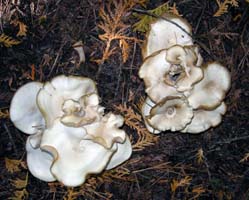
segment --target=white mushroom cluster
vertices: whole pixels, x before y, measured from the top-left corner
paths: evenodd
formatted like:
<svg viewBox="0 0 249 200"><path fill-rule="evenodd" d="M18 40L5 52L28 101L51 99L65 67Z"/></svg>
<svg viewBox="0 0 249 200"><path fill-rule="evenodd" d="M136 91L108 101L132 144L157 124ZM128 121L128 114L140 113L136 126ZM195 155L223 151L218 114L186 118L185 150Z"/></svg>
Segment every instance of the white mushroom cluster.
<svg viewBox="0 0 249 200"><path fill-rule="evenodd" d="M226 111L226 106L223 100L230 87L231 79L229 71L219 63L215 62L203 64L202 56L200 55L198 46L194 45L191 36L192 32L191 27L187 21L177 16L168 15L164 15L165 18L173 22L173 23L160 18L150 25L150 31L148 32L146 41L142 51L144 61L139 71L139 75L144 81L148 97L145 101L142 107L142 113L148 130L152 133L157 134L165 130L193 133L199 133L216 126L221 123L222 117ZM179 28L177 24L184 29Z"/></svg>
<svg viewBox="0 0 249 200"><path fill-rule="evenodd" d="M89 174L96 174L113 168L119 165L125 161L131 156L132 150L130 141L124 130L120 129L124 121L123 117L112 113L104 114L104 107L99 105L99 98L95 84L91 79L83 77L61 75L54 78L49 82L44 83L36 82L27 83L16 92L12 100L10 108L10 117L15 126L23 132L30 135L27 140L26 144L28 168L35 177L48 182L57 180L68 186L78 186L84 183Z"/></svg>

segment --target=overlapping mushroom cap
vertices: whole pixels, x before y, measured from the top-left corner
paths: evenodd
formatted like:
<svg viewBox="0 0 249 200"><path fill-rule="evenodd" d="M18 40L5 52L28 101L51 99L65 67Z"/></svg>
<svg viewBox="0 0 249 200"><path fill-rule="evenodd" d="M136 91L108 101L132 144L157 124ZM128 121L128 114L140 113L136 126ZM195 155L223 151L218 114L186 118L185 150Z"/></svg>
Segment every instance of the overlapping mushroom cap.
<svg viewBox="0 0 249 200"><path fill-rule="evenodd" d="M144 80L145 86L145 91L148 95L142 107L142 113L147 129L152 133L156 134L167 130L194 133L199 133L216 126L221 122L221 118L227 110L224 101L225 95L229 89L231 84L231 78L227 69L220 64L215 62L206 65L202 65L203 60L196 45L194 45L191 36L191 28L189 24L180 17L166 15L151 24L144 46L142 50L144 61L139 71L139 76Z"/></svg>
<svg viewBox="0 0 249 200"><path fill-rule="evenodd" d="M62 75L54 78L49 82L46 82L43 87L39 92L37 96L37 103L45 119L47 127L50 127L55 119L64 115L63 108L64 104L69 100L73 101L78 102L82 96L88 95L93 93L97 93L95 83L91 79L82 77L70 76L67 77ZM71 110L75 109L76 104L71 104Z"/></svg>
<svg viewBox="0 0 249 200"><path fill-rule="evenodd" d="M159 51L146 58L139 71L139 76L144 80L146 88L146 92L151 99L155 102L159 102L164 98L168 96L177 96L181 95L180 92L191 90L193 85L198 82L203 78L203 72L201 68L197 64L201 64L196 53L196 46L183 46L176 45L167 49Z"/></svg>
<svg viewBox="0 0 249 200"><path fill-rule="evenodd" d="M38 93L43 86L43 84L39 82L32 82L23 86L17 90L14 97L11 102L10 109L10 117L12 121L17 128L23 132L27 134L35 134L40 128L44 128L45 126L45 122L43 117L36 103L36 97Z"/></svg>
<svg viewBox="0 0 249 200"><path fill-rule="evenodd" d="M191 106L195 109L213 109L220 105L230 87L231 83L231 79L230 74L226 68L220 64L216 62L213 62L203 66L204 76L203 80L196 84L194 88L188 95L188 100Z"/></svg>
<svg viewBox="0 0 249 200"><path fill-rule="evenodd" d="M158 134L162 131L157 130L150 125L147 121L148 118L150 114L150 112L153 106L154 107L156 104L148 97L147 97L144 102L141 109L141 113L143 117L145 125L149 132L153 133L154 134Z"/></svg>
<svg viewBox="0 0 249 200"><path fill-rule="evenodd" d="M147 106L150 101L151 100L147 99L146 98L145 105L143 105L144 109L142 109L142 112L147 124L148 130L151 132L156 130L157 131L167 131L165 130L177 131L181 130L186 127L188 123L190 123L193 116L193 110L188 104L187 100L182 97L166 97L166 98L154 105L150 103L151 107L149 105L147 109L145 109L145 107L147 103ZM146 112L148 113L146 116Z"/></svg>
<svg viewBox="0 0 249 200"><path fill-rule="evenodd" d="M226 111L226 106L224 102L222 102L220 106L219 106L213 110L202 110L202 109L194 111L194 116L190 124L189 124L180 132L199 133L205 131L210 128L213 127L214 127L220 124L222 120L222 115L224 115Z"/></svg>
<svg viewBox="0 0 249 200"><path fill-rule="evenodd" d="M85 181L87 175L93 173L98 173L102 171L106 166L111 156L116 150L117 147L115 146L110 150L90 140L84 140L85 135L87 134L85 129L81 127L69 127L64 125L57 119L53 124L51 128L45 130L42 139L40 146L41 149L47 151L53 155L53 163L51 167L51 173L55 176L57 180L68 186L77 186L81 184Z"/></svg>
<svg viewBox="0 0 249 200"><path fill-rule="evenodd" d="M148 56L159 50L166 49L177 44L183 46L189 45L193 45L193 43L192 39L190 35L192 34L192 29L189 23L184 19L178 16L171 15L167 14L166 14L162 16L163 18L158 19L150 25L150 29L147 35L146 41L142 50L143 57L144 59ZM164 19L170 20L174 23L169 22ZM186 31L184 31L179 27L181 27ZM177 24L178 26L174 25Z"/></svg>
<svg viewBox="0 0 249 200"><path fill-rule="evenodd" d="M61 75L44 84L37 82L29 83L21 87L13 97L10 109L10 118L19 129L25 133L32 134L27 140L26 144L28 168L35 177L45 181L51 181L58 180L68 186L78 186L84 182L88 174L98 173L105 169L110 169L119 165L131 157L132 150L129 138L123 130L119 129L123 124L123 118L119 115L115 115L111 113L104 115L104 108L99 105L99 99L95 84L91 79L73 76L68 77Z"/></svg>

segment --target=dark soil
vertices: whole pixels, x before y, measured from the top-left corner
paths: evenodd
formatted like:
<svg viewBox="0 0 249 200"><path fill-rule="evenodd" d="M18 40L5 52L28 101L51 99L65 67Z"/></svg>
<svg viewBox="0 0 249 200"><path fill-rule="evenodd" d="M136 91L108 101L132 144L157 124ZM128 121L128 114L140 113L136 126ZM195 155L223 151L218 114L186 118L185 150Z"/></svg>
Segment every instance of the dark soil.
<svg viewBox="0 0 249 200"><path fill-rule="evenodd" d="M219 17L212 16L218 8L215 0L170 0L171 6L175 2L179 12L192 24L194 37L203 45L201 51L205 62L216 60L228 68L232 77L232 85L225 101L229 108L220 125L201 134L195 135L166 132L161 134L158 143L139 152L135 152L131 158L139 158L140 162L130 166L129 170L134 173L135 181L129 181L115 180L101 184L96 189L96 193L107 192L112 193L112 199L156 199L190 199L194 197L193 188L200 186L206 190L196 199L249 199L249 161L239 162L249 151L249 89L249 3L241 0L238 7L229 7L228 12ZM4 111L8 109L12 97L17 89L24 84L31 81L29 77L32 67L35 66L35 80L44 82L59 74L72 74L90 77L97 82L98 90L102 100L102 105L106 107L107 111L114 110L114 106L128 102L130 91L135 94L130 106L137 103L141 97L145 95L143 81L138 78L138 71L142 61L140 45L135 43L131 48L130 57L126 63L122 63L122 58L119 54L112 56L100 66L91 60L94 58L100 58L105 45L97 36L102 33L97 25L99 21L99 9L102 3L106 4L109 1L87 0L60 0L42 1L21 0L20 9L25 15L18 14L19 20L25 23L28 28L27 36L21 38L22 44L7 48L0 44L0 110ZM25 158L25 144L27 136L16 129L9 119L2 117L0 125L0 199L6 199L13 196L16 189L12 184L12 180L25 177L28 169L23 169L17 173L9 173L5 166L4 158L17 159ZM63 199L67 191L66 187L59 187L54 194L48 184L37 179L29 173L27 189L29 195L26 199ZM78 67L69 61L77 57L72 46L78 40L83 41L86 58L86 62ZM170 185L174 180L179 180L189 175L192 179L188 186L179 187L173 195ZM0 31L14 38L18 29L7 21L1 24ZM205 158L203 163L199 165L196 161L196 154L202 147ZM152 9L166 2L152 0L148 4L146 9ZM143 34L132 32L131 27L126 35L144 39ZM169 161L169 168L156 168L155 166ZM136 134L133 130L125 126L128 135ZM30 6L33 2L35 6L35 13L31 13ZM132 17L128 20L131 25L138 20ZM84 197L88 199L103 199L98 195L97 197ZM74 199L85 199L80 196Z"/></svg>

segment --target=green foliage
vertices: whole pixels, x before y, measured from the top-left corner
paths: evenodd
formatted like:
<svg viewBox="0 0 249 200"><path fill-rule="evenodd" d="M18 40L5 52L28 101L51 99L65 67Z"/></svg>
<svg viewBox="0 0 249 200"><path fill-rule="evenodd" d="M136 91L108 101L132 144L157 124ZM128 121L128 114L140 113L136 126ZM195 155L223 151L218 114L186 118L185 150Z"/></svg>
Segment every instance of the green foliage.
<svg viewBox="0 0 249 200"><path fill-rule="evenodd" d="M155 18L151 16L142 14L134 14L135 17L139 19L139 21L138 22L134 24L133 29L134 31L147 32L149 29L149 24L155 20ZM155 15L160 16L165 13L169 11L170 9L169 4L167 2L152 10L150 10L147 12Z"/></svg>

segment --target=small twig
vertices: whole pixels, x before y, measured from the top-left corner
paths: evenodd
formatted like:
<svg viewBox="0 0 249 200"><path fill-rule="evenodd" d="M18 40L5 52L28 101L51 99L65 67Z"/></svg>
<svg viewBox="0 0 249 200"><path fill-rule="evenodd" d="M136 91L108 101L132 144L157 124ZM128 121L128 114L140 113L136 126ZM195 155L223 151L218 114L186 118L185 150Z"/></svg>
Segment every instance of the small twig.
<svg viewBox="0 0 249 200"><path fill-rule="evenodd" d="M6 129L6 131L13 146L14 151L17 156L17 149L13 138L10 131L9 130L6 124L5 123L3 124L5 131Z"/></svg>
<svg viewBox="0 0 249 200"><path fill-rule="evenodd" d="M120 61L119 68L118 76L117 85L115 89L115 92L114 97L116 98L119 94L119 90L121 79L122 69L122 65L123 67L122 61Z"/></svg>
<svg viewBox="0 0 249 200"><path fill-rule="evenodd" d="M201 12L201 14L199 18L198 17L197 25L196 25L194 33L196 34L198 30L199 26L203 16L207 5L206 6L206 1L204 1L204 6Z"/></svg>
<svg viewBox="0 0 249 200"><path fill-rule="evenodd" d="M249 139L249 135L245 135L247 136L238 137L230 139L229 139L222 141L216 143L211 146L207 152L209 153L213 151L219 150L221 149L217 149L216 146L224 144L232 144L230 143L236 142L242 140Z"/></svg>
<svg viewBox="0 0 249 200"><path fill-rule="evenodd" d="M67 42L63 42L60 47L58 52L57 53L55 60L53 64L49 73L48 77L50 77L58 61L60 55L63 48L66 43Z"/></svg>
<svg viewBox="0 0 249 200"><path fill-rule="evenodd" d="M134 8L130 10L134 11L132 12L136 12L138 13L147 15L153 17L165 20L166 21L175 25L176 26L192 38L193 38L192 34L191 34L188 32L182 27L176 23L171 20L168 19L162 16L157 15L149 12L145 10Z"/></svg>

